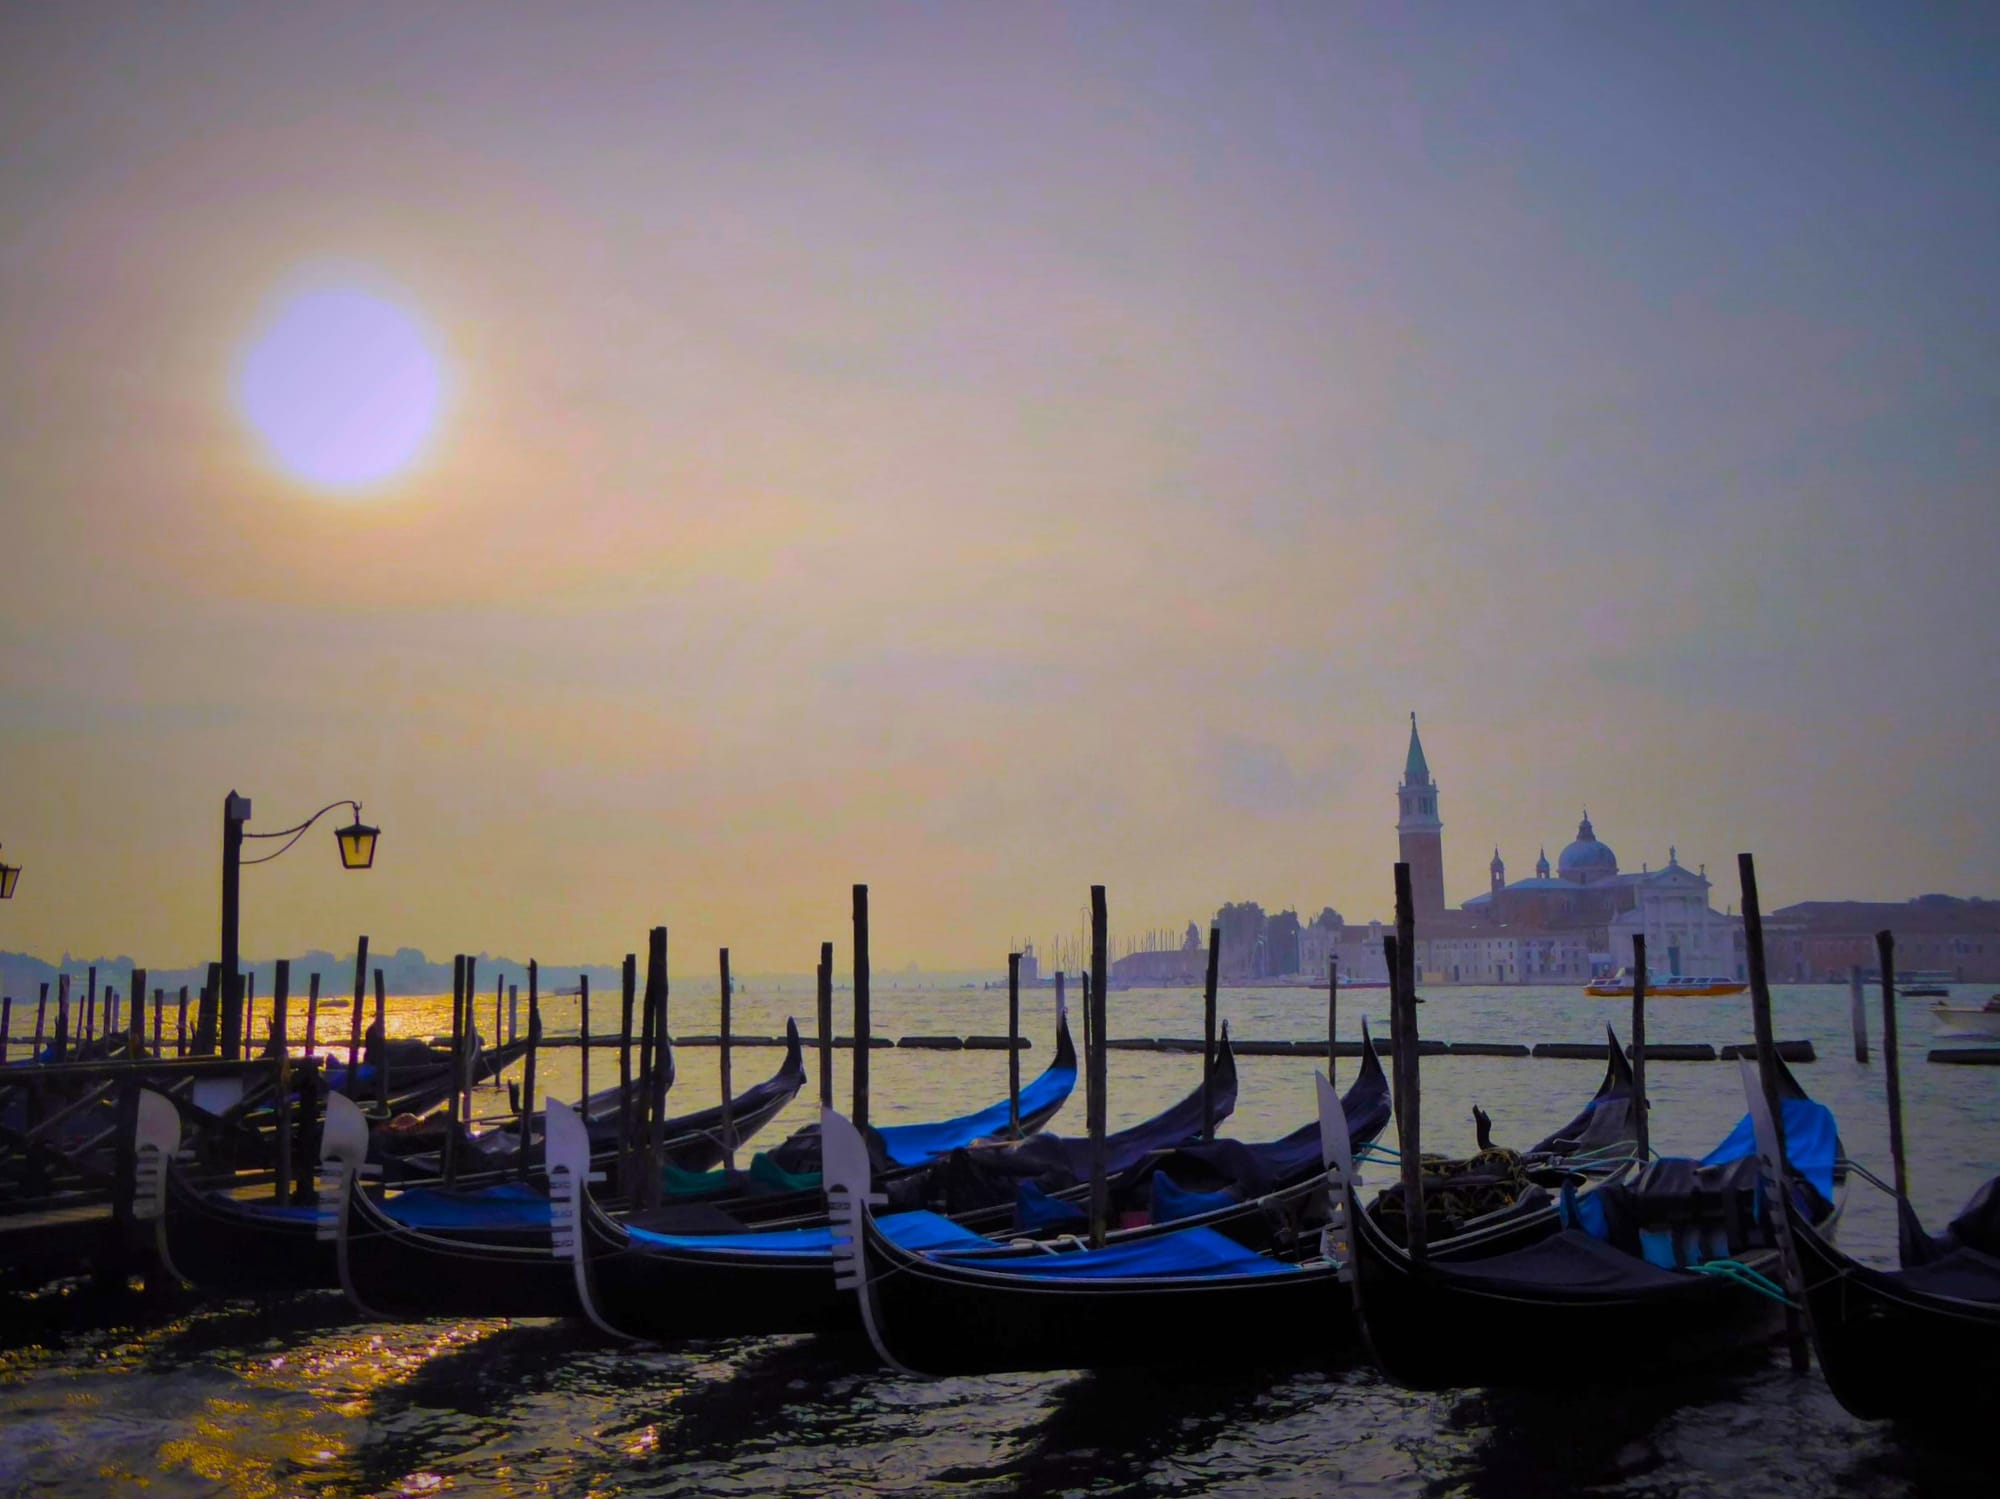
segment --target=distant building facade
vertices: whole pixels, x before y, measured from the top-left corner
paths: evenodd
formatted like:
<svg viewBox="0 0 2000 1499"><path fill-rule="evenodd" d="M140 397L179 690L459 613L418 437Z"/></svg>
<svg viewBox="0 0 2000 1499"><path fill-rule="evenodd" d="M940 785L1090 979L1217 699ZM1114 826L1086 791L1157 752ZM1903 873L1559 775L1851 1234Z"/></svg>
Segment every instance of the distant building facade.
<svg viewBox="0 0 2000 1499"><path fill-rule="evenodd" d="M1811 901L1776 909L1763 922L1767 972L1772 980L1788 982L1844 982L1855 965L1872 974L1879 968L1875 934L1886 929L1895 937L1894 960L1898 972L1941 972L1962 983L2000 983L2000 901L1932 894L1901 902Z"/></svg>

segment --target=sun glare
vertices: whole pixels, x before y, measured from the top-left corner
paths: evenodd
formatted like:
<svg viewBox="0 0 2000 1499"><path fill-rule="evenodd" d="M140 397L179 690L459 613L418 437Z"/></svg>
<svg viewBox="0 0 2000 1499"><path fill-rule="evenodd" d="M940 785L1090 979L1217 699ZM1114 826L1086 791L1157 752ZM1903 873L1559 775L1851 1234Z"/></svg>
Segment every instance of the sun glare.
<svg viewBox="0 0 2000 1499"><path fill-rule="evenodd" d="M365 490L397 476L420 457L436 426L445 395L442 369L424 328L412 313L379 295L354 288L329 286L300 292L286 299L246 349L238 374L237 397L242 414L282 470L313 488L342 494Z"/></svg>

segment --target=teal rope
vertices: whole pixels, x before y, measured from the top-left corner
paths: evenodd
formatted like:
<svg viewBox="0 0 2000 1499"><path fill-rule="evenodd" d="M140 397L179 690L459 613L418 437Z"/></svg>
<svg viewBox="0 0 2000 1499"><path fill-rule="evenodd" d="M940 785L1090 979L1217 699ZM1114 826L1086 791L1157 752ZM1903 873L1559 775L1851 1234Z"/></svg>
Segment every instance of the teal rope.
<svg viewBox="0 0 2000 1499"><path fill-rule="evenodd" d="M1688 1267L1698 1273L1717 1276L1733 1280L1744 1287L1788 1307L1795 1305L1781 1285L1753 1267L1732 1258L1704 1262Z"/></svg>

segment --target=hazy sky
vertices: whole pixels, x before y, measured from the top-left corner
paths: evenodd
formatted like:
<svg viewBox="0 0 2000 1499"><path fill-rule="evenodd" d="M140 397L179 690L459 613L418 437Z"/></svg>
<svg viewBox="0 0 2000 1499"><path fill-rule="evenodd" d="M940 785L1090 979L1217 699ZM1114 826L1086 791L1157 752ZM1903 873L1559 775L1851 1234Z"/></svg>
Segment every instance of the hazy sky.
<svg viewBox="0 0 2000 1499"><path fill-rule="evenodd" d="M382 943L611 961L667 923L678 968L809 969L824 936L846 961L850 883L871 883L877 963L1001 964L1008 942L1073 929L1091 882L1107 883L1117 933L1204 917L1226 898L1386 915L1407 711L1416 709L1441 790L1449 897L1477 894L1495 843L1518 875L1570 838L1584 805L1624 864L1706 861L1731 903L1737 850L1757 853L1766 901L1999 892L2000 11L1977 5L590 4L94 5L0 9L0 857L26 867L0 946L189 963L215 947L220 802L236 786L267 831L349 795L385 830L375 871L342 874L326 834L245 878L245 952ZM327 497L275 469L232 395L247 344L288 290L310 282L374 289L417 311L445 360L444 416L417 466L363 497Z"/></svg>

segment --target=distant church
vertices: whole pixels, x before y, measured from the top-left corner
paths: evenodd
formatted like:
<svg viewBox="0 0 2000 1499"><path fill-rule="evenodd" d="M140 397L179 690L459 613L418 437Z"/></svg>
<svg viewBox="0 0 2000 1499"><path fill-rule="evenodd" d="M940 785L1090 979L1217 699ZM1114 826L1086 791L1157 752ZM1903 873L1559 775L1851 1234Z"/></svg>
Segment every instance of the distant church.
<svg viewBox="0 0 2000 1499"><path fill-rule="evenodd" d="M1679 865L1675 848L1663 870L1621 874L1614 850L1598 839L1586 810L1573 840L1560 851L1553 878L1544 847L1531 878L1508 883L1498 847L1489 866L1489 889L1452 911L1445 896L1438 793L1412 716L1404 776L1397 789L1399 858L1410 865L1418 966L1430 982L1581 983L1598 973L1631 964L1634 934L1645 933L1649 967L1657 974L1716 974L1741 978L1745 967L1742 921L1711 910L1705 868L1695 873Z"/></svg>

